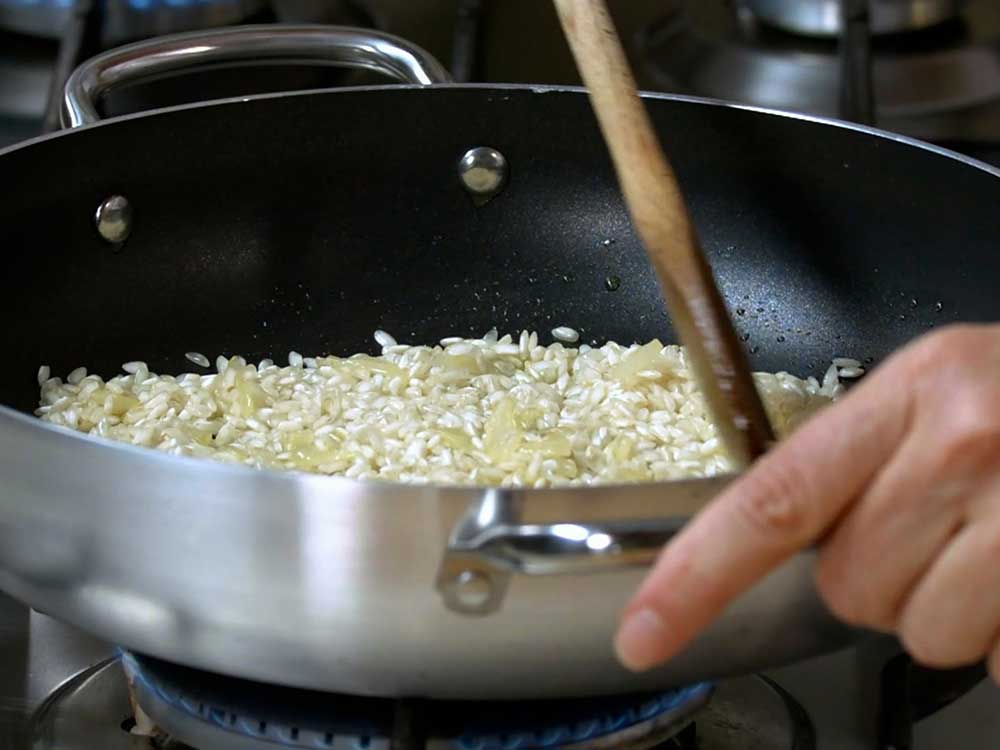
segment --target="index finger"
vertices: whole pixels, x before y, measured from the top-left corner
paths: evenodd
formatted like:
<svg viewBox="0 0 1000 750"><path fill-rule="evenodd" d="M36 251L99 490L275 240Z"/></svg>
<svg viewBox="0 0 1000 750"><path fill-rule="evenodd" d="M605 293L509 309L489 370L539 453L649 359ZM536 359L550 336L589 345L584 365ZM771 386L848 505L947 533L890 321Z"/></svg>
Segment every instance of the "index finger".
<svg viewBox="0 0 1000 750"><path fill-rule="evenodd" d="M902 439L908 419L909 397L890 368L876 372L838 403L811 419L731 484L666 546L654 567L625 610L614 644L620 661L631 670L643 670L670 659L719 615L728 604L783 562L818 539L865 488Z"/></svg>

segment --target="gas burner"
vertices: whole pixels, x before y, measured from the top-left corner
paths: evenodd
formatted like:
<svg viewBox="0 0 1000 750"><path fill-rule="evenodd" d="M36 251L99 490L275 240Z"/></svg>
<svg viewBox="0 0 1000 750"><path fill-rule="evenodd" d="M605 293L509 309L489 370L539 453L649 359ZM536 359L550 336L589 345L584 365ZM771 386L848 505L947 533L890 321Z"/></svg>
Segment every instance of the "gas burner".
<svg viewBox="0 0 1000 750"><path fill-rule="evenodd" d="M467 703L393 700L336 695L268 685L206 673L126 653L121 660L136 701L155 724L171 736L198 748L254 750L279 744L292 748L355 747L361 750L387 750L400 744L400 734L410 739L408 745L436 750L574 750L584 748L648 748L668 739L689 724L694 714L706 704L712 689L708 684L652 695L554 701Z"/></svg>
<svg viewBox="0 0 1000 750"><path fill-rule="evenodd" d="M521 702L401 701L329 694L260 684L186 668L141 656L126 654L78 674L53 693L36 712L30 725L34 750L227 750L263 748L353 748L360 750L645 750L815 750L812 725L801 707L777 685L761 677L747 677L723 683L714 690L707 684L654 694ZM141 710L133 712L133 696Z"/></svg>
<svg viewBox="0 0 1000 750"><path fill-rule="evenodd" d="M646 75L660 88L763 106L836 117L840 92L840 63L836 39L811 37L783 31L761 22L742 2L726 8L696 1L676 0L668 4L668 12L639 35L636 49ZM1000 115L1000 5L992 0L970 0L961 14L927 29L876 37L872 44L874 85L878 126L931 140L962 141L997 140L997 122Z"/></svg>

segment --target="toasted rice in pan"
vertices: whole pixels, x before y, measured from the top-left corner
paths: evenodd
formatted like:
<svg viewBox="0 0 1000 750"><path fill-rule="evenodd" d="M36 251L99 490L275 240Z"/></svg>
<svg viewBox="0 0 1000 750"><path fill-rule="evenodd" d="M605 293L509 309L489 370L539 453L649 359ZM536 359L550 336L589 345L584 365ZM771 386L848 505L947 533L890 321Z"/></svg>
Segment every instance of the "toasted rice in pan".
<svg viewBox="0 0 1000 750"><path fill-rule="evenodd" d="M554 343L542 346L536 333L499 337L495 329L479 339L447 338L434 347L400 344L384 330L374 333L382 356L306 357L291 351L287 367L265 360L252 365L240 357L217 357L213 374L154 375L142 361L124 364L125 374L105 380L78 367L64 381L40 367L41 405L36 414L48 422L102 437L173 453L274 468L401 482L544 487L558 485L652 481L723 474L731 467L680 347L653 341L643 345L565 346L580 336L570 327L553 330ZM755 373L755 379L777 433L783 435L842 393L841 379L864 373L858 360L836 358L821 381L784 374ZM208 367L208 358L196 351L185 355L194 364Z"/></svg>

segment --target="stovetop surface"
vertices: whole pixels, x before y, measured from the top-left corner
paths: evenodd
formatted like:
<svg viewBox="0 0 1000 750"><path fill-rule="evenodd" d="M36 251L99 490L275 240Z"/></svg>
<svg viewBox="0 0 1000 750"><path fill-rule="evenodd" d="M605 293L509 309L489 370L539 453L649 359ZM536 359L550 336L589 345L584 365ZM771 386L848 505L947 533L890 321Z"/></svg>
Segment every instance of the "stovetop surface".
<svg viewBox="0 0 1000 750"><path fill-rule="evenodd" d="M27 733L30 716L53 690L79 672L117 654L117 649L41 614L29 610L0 593L0 750L27 750L32 747ZM857 648L770 673L808 712L816 730L818 750L876 750L873 732L877 706L874 678L885 656L895 645L886 640L874 640ZM1000 740L1000 688L984 682L958 702L917 725L914 750L995 750Z"/></svg>

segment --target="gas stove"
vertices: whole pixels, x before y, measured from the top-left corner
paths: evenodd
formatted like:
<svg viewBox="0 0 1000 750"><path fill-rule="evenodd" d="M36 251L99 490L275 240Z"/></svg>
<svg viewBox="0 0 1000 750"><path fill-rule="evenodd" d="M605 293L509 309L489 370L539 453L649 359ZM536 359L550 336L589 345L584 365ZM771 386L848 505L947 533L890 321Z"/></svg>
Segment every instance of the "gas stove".
<svg viewBox="0 0 1000 750"><path fill-rule="evenodd" d="M361 750L569 750L573 748L688 750L988 750L1000 743L1000 691L974 670L961 670L940 680L911 666L892 639L873 637L854 649L760 675L636 696L523 703L473 703L378 699L311 693L227 678L129 653L0 596L0 750L185 750L251 750L258 747L357 748ZM90 3L71 0L0 0L0 147L52 128L53 92L76 61L110 45L154 34L220 24L287 20L379 25L380 16L361 2L241 2L225 0L127 0ZM808 33L764 12L768 3L655 0L656 19L633 36L646 87L734 99L754 104L831 115L839 114L838 41L814 29ZM874 118L877 124L951 145L1000 164L1000 10L992 0L970 0L921 29L898 28L874 40ZM200 78L194 85L165 81L143 96L134 93L106 103L109 113L195 98L250 93L244 71ZM459 81L478 69L476 40L488 18L480 14L485 4L459 0L453 65ZM252 77L257 91L353 82L337 72L288 69Z"/></svg>
<svg viewBox="0 0 1000 750"><path fill-rule="evenodd" d="M551 701L476 703L396 700L327 694L249 682L200 671L125 652L0 595L0 750L254 750L258 748L340 748L344 750L749 750L984 750L995 748L1000 734L1000 692L974 671L960 670L930 693L920 679L901 680L907 671L892 640L876 637L853 649L768 673L642 695ZM972 691L940 710L975 683Z"/></svg>
<svg viewBox="0 0 1000 750"><path fill-rule="evenodd" d="M946 2L903 0L873 3L871 14L861 13L862 37L840 35L840 2L833 0L731 0L727 2L667 1L659 14L635 35L634 53L648 87L862 122L944 145L994 163L1000 161L1000 5L993 0ZM863 101L851 100L851 92L863 94ZM861 2L845 1L846 5L865 6Z"/></svg>

